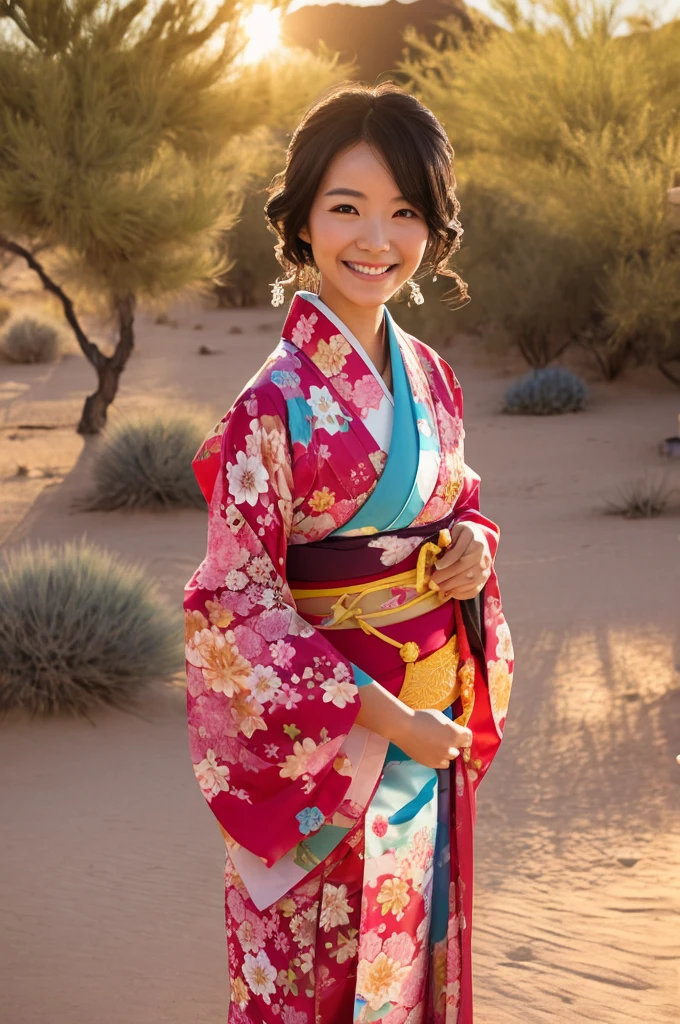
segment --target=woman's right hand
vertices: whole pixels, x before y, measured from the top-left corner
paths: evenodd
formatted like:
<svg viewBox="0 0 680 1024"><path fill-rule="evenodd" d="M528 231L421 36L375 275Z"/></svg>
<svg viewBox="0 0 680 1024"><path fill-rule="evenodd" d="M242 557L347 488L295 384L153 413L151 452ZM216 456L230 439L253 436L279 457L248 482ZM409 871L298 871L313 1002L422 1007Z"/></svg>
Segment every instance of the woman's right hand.
<svg viewBox="0 0 680 1024"><path fill-rule="evenodd" d="M394 738L394 742L411 758L429 768L438 769L448 768L450 761L458 757L461 748L469 747L472 742L472 731L467 727L456 724L442 712L434 709L414 710L408 718L399 736Z"/></svg>

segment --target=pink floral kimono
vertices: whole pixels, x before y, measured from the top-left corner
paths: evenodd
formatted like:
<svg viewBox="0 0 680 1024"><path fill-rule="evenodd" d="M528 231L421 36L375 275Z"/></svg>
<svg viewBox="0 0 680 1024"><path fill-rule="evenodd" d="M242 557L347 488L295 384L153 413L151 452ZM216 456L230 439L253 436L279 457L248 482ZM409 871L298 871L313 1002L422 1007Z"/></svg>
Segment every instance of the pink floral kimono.
<svg viewBox="0 0 680 1024"><path fill-rule="evenodd" d="M480 524L495 557L499 529L479 512L479 477L463 463L462 391L453 371L432 349L401 331L385 308L394 382L392 394L352 333L316 295L298 291L291 302L279 345L205 440L192 464L209 508L207 553L185 588L187 699L191 756L196 778L225 838L226 929L231 990L229 1024L349 1024L354 1021L387 1024L473 1024L471 946L475 791L500 745L511 689L513 652L494 571L475 602L445 601L419 617L385 626L382 640L364 627L332 631L330 619L299 613L294 596L322 583L340 588L386 579L385 611L405 605L416 592L405 580L418 570L423 548L461 520ZM405 680L404 652L410 648L435 667L442 652L455 652L456 692L444 714L470 726L474 744L441 772L421 766L386 740L356 724L362 686L376 680L399 697Z"/></svg>

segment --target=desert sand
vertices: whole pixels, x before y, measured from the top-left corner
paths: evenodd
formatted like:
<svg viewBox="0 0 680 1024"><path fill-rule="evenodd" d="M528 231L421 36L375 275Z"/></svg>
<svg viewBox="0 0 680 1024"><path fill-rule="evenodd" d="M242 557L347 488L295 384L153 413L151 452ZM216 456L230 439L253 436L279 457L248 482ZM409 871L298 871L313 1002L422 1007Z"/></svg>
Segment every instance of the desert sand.
<svg viewBox="0 0 680 1024"><path fill-rule="evenodd" d="M663 473L680 486L680 464L662 460L656 444L675 430L680 393L650 370L633 370L613 386L590 378L591 402L587 412L548 418L499 416L498 409L507 380L525 369L510 357L489 359L478 339L458 339L444 353L462 381L466 400L466 460L482 477L482 510L502 527L497 567L518 661L505 741L478 795L474 936L476 1020L481 1024L576 1024L670 1024L680 1019L680 768L674 758L680 751L680 493L662 518L637 521L602 515L600 505L618 485L646 471ZM2 1024L221 1024L226 1021L228 990L223 913L223 845L219 830L195 782L189 759L181 673L148 689L131 713L102 709L92 720L33 720L14 713L0 723L0 780L4 834L0 892ZM183 586L204 554L205 513L73 513L70 501L86 489L95 441L84 441L74 430L84 398L94 387L94 371L74 350L53 365L0 367L0 541L6 549L26 541L87 537L129 560L143 563L173 605L181 603ZM123 376L110 421L135 411L193 409L210 428L278 340L282 310L211 310L184 303L168 310L178 327L157 324L148 312L137 316L137 349ZM220 351L199 357L200 343Z"/></svg>

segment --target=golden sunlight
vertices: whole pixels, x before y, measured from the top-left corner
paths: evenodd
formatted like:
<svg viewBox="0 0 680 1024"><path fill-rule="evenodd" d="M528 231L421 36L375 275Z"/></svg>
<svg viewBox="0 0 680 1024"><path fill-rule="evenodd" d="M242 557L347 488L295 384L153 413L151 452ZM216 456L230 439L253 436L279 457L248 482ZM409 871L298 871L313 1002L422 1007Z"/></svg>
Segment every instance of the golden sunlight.
<svg viewBox="0 0 680 1024"><path fill-rule="evenodd" d="M280 10L273 10L264 3L255 3L251 10L242 20L242 24L248 40L240 59L247 63L256 63L281 47L281 15Z"/></svg>

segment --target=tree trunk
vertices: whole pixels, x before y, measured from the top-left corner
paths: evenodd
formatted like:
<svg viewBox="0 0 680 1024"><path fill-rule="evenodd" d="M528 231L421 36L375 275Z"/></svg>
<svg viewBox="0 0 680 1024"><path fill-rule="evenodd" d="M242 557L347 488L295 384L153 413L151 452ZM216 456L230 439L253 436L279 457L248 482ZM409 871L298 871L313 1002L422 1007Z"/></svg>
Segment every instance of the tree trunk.
<svg viewBox="0 0 680 1024"><path fill-rule="evenodd" d="M97 350L98 359L94 365L98 376L98 389L86 399L77 428L78 434L91 435L100 433L106 425L108 407L113 401L118 390L120 377L133 350L134 344L134 312L136 301L134 294L130 293L113 298L119 325L119 339L112 356L107 357Z"/></svg>
<svg viewBox="0 0 680 1024"><path fill-rule="evenodd" d="M106 424L107 410L117 393L120 375L125 366L134 346L133 324L136 299L132 293L113 298L119 325L119 340L112 357L105 356L94 343L88 339L77 318L72 300L66 295L59 285L50 278L34 253L0 233L0 248L16 256L21 256L39 277L45 289L57 296L62 304L65 317L73 331L83 354L96 370L98 378L98 389L86 399L77 430L79 434L98 434Z"/></svg>

